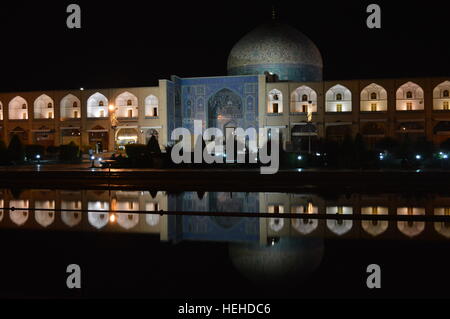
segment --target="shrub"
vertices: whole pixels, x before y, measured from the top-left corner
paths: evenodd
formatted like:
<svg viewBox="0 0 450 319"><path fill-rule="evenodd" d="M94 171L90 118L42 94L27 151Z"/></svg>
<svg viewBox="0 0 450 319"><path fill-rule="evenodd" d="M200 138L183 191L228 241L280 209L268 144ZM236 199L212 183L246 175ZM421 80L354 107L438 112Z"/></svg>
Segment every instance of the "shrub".
<svg viewBox="0 0 450 319"><path fill-rule="evenodd" d="M72 143L65 145L61 145L59 149L60 149L59 159L62 161L75 161L79 159L79 148L74 142L70 142Z"/></svg>
<svg viewBox="0 0 450 319"><path fill-rule="evenodd" d="M161 155L161 151L158 140L154 135L152 135L147 145L148 151L152 156L159 156Z"/></svg>
<svg viewBox="0 0 450 319"><path fill-rule="evenodd" d="M148 150L147 145L141 144L129 144L125 146L125 148L130 164L134 166L145 167L150 167L152 163L151 161L151 157Z"/></svg>
<svg viewBox="0 0 450 319"><path fill-rule="evenodd" d="M0 141L0 164L7 164L9 162L8 159L8 154L6 145L4 141Z"/></svg>
<svg viewBox="0 0 450 319"><path fill-rule="evenodd" d="M45 152L45 147L41 145L35 144L31 144L33 145L26 145L25 148L25 155L28 161L29 160L35 160L37 155L43 156Z"/></svg>
<svg viewBox="0 0 450 319"><path fill-rule="evenodd" d="M11 139L9 146L7 151L9 160L16 163L19 162L19 163L24 161L25 154L23 145L19 137L15 133Z"/></svg>

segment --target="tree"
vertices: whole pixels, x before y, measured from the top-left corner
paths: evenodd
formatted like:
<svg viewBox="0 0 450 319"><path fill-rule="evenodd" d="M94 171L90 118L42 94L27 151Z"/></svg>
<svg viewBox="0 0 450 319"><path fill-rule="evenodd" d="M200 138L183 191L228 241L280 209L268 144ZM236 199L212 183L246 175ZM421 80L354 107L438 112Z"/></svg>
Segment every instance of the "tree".
<svg viewBox="0 0 450 319"><path fill-rule="evenodd" d="M148 143L147 142L147 146L149 153L153 156L160 156L161 154L161 149L158 140L155 136L156 135L152 135Z"/></svg>
<svg viewBox="0 0 450 319"><path fill-rule="evenodd" d="M11 139L10 143L8 147L8 159L14 163L23 162L25 157L24 148L21 141L20 140L19 136L15 134Z"/></svg>

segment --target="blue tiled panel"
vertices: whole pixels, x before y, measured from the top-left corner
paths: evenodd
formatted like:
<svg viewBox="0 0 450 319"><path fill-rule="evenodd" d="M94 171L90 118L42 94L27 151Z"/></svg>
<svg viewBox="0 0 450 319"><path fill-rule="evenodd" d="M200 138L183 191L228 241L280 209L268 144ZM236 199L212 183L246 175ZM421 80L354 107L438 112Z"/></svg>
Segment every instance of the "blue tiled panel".
<svg viewBox="0 0 450 319"><path fill-rule="evenodd" d="M247 242L258 241L260 236L259 229L259 218L242 218L199 216L169 216L168 225L169 229L169 238L176 241L183 240L201 240L216 241L239 242ZM200 212L205 211L236 212L258 212L259 208L259 197L258 193L233 193L233 197L228 193L207 193L203 199L198 198L197 193L191 192L186 192L178 195L172 194L169 195L169 211L195 211Z"/></svg>
<svg viewBox="0 0 450 319"><path fill-rule="evenodd" d="M223 126L232 123L245 129L251 127L258 128L258 76L252 76L222 77L204 78L192 78L184 79L173 76L172 81L173 93L174 97L173 108L168 110L168 131L169 137L174 128L181 126L193 131L193 125L195 120L202 120L204 128L211 127L217 127L223 130ZM220 116L221 120L216 120Z"/></svg>

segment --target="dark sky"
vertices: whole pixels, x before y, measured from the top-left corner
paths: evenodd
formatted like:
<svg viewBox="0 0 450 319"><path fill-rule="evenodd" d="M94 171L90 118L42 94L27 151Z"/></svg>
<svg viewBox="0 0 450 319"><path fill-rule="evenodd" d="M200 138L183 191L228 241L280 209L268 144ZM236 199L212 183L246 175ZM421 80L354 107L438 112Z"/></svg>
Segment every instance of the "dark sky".
<svg viewBox="0 0 450 319"><path fill-rule="evenodd" d="M65 7L76 0L55 3L15 1L7 6L3 0L0 5L0 41L1 45L0 74L0 91L77 88L82 87L88 88L142 86L157 85L157 79L167 79L172 73L183 77L225 75L228 54L233 45L244 35L258 25L270 19L273 2L251 1L210 1L206 2L150 1L78 1L82 8L82 30L67 30ZM299 29L311 38L322 52L325 67L324 74L325 79L348 79L391 77L450 76L450 30L448 16L450 5L443 1L414 2L410 1L330 1L315 0L280 2L276 3L279 19ZM374 2L382 7L382 30L369 30L366 25L366 6Z"/></svg>

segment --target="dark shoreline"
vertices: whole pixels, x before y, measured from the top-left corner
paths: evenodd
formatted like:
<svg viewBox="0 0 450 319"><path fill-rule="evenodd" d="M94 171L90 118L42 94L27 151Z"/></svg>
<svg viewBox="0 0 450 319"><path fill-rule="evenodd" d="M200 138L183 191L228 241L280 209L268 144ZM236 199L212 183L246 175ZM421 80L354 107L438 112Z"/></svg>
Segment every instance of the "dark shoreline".
<svg viewBox="0 0 450 319"><path fill-rule="evenodd" d="M325 192L336 193L359 192L375 193L386 192L416 192L450 193L450 171L340 171L334 170L301 171L291 170L281 171L273 175L261 175L259 170L185 170L114 170L110 173L106 170L59 170L45 170L41 171L19 170L0 171L0 186L7 188L25 188L78 189L82 188L99 189L128 189L164 191L210 191L255 192L259 191L274 192Z"/></svg>

